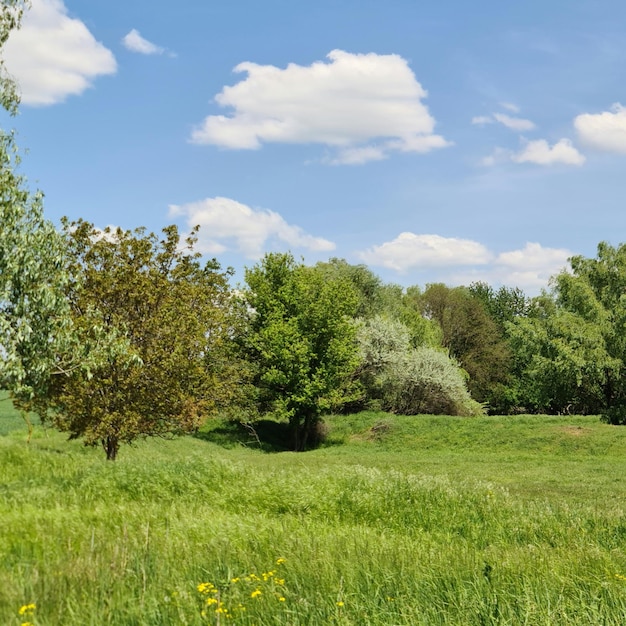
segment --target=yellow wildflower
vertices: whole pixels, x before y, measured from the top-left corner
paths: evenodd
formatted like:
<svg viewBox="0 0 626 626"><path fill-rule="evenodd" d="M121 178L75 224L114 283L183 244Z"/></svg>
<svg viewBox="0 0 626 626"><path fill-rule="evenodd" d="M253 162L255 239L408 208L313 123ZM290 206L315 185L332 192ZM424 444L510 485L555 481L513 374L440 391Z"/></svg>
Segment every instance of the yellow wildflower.
<svg viewBox="0 0 626 626"><path fill-rule="evenodd" d="M34 612L36 608L36 604L34 603L29 603L31 604L24 605L19 609L18 614L20 615L24 615L31 612Z"/></svg>
<svg viewBox="0 0 626 626"><path fill-rule="evenodd" d="M343 601L339 601L336 603L337 607L341 607L340 608L344 606L344 602Z"/></svg>
<svg viewBox="0 0 626 626"><path fill-rule="evenodd" d="M279 565L281 565L285 563L286 561L286 559L282 557L276 560L276 564Z"/></svg>
<svg viewBox="0 0 626 626"><path fill-rule="evenodd" d="M282 596L278 598L278 601L281 602L285 602L286 600L287 599L283 596Z"/></svg>
<svg viewBox="0 0 626 626"><path fill-rule="evenodd" d="M259 589L257 589L252 592L250 597L253 598L260 597L258 596L262 595L262 591Z"/></svg>

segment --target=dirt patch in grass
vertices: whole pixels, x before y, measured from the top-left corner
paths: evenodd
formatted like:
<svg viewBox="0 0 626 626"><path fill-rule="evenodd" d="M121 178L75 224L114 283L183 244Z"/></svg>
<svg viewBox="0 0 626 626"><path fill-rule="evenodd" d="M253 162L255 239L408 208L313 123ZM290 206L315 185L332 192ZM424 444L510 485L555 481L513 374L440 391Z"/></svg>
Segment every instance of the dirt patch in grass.
<svg viewBox="0 0 626 626"><path fill-rule="evenodd" d="M590 430L581 426L567 425L565 426L559 427L559 431L572 436L577 437L589 434Z"/></svg>

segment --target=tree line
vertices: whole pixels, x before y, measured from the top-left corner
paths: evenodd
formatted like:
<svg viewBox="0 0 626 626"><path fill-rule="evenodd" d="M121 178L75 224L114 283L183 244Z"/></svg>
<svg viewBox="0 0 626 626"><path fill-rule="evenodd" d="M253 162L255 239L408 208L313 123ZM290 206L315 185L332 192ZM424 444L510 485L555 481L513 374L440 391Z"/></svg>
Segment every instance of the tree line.
<svg viewBox="0 0 626 626"><path fill-rule="evenodd" d="M219 413L249 422L268 414L289 424L293 448L300 451L318 443L323 414L374 409L411 415L425 413L473 416L488 413L594 413L621 424L626 416L626 391L622 376L626 355L626 246L599 245L597 258L572 257L569 269L552 278L551 289L532 299L516 288L493 288L482 281L462 288L437 284L405 288L384 282L367 267L336 258L309 267L288 253L270 253L245 271L245 285L232 288L232 272L194 252L198 232L194 230L183 242L175 225L165 228L159 236L144 230L98 229L90 222L64 220L60 231L44 219L41 203L5 162L2 172L2 231L0 239L0 382L23 412L36 411L44 421L89 445L102 445L108 459L115 459L121 445L144 436L169 436L197 431L205 420Z"/></svg>
<svg viewBox="0 0 626 626"><path fill-rule="evenodd" d="M531 299L519 289L475 283L463 288L436 284L406 288L385 283L364 265L352 265L340 258L308 266L288 254L271 253L246 270L244 286L232 287L232 272L213 259L205 262L196 251L197 228L183 240L175 225L155 234L145 230L99 229L89 222L64 220L60 230L44 218L41 193L32 193L19 170L19 154L13 132L0 131L0 387L7 390L29 424L28 412L89 445L102 445L108 459L115 459L121 446L143 436L168 436L196 431L211 415L222 414L249 421L267 413L290 424L293 448L300 451L320 441L323 414L374 409L407 414L431 413L472 416L487 413L594 413L613 423L626 423L626 332L626 245L599 244L596 258L572 257L568 269L553 277L550 289ZM18 23L26 2L13 0L0 6L0 49ZM0 60L0 104L11 114L17 113L19 95Z"/></svg>

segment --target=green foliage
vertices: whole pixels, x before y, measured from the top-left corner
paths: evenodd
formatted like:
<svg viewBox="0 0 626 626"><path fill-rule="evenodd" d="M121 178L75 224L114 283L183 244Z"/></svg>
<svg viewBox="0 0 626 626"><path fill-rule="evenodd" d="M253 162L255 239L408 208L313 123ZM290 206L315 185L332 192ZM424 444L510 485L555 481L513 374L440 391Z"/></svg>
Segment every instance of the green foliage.
<svg viewBox="0 0 626 626"><path fill-rule="evenodd" d="M231 387L236 384L233 372L225 372L221 366L231 334L228 274L221 271L215 260L202 265L193 251L195 233L187 239L184 250L175 226L165 228L161 239L140 229L133 232L119 229L99 231L85 221L64 222L71 259L69 272L72 277L67 292L75 326L84 346L93 341L94 321L98 321L107 332L125 339L125 349L109 349L91 370L77 370L55 381L50 418L56 427L84 440L87 445L103 445L108 459L115 459L121 443L129 443L142 436L165 435L193 431L231 395Z"/></svg>
<svg viewBox="0 0 626 626"><path fill-rule="evenodd" d="M385 286L380 279L366 265L351 265L345 259L332 258L327 262L320 262L314 267L329 279L345 281L351 283L357 299L354 315L358 317L368 318L381 312L385 307Z"/></svg>
<svg viewBox="0 0 626 626"><path fill-rule="evenodd" d="M31 195L23 178L15 173L16 149L11 135L0 135L0 343L2 354L0 369L0 384L3 388L11 390L17 400L25 402L46 396L50 374L59 372L58 354L67 336L69 311L64 296L64 288L67 281L65 246L62 238L51 223L44 219L40 194Z"/></svg>
<svg viewBox="0 0 626 626"><path fill-rule="evenodd" d="M31 193L23 176L18 173L20 158L13 132L0 131L0 387L9 390L16 404L24 408L41 404L47 396L51 376L61 374L69 367L74 366L74 348L67 304L64 297L64 288L68 280L65 265L65 246L62 238L51 223L43 218L42 193ZM0 8L0 50L4 45L12 31L19 27L22 14L29 3L19 0L5 0ZM17 113L19 98L17 88L0 58L0 105L12 115Z"/></svg>
<svg viewBox="0 0 626 626"><path fill-rule="evenodd" d="M469 376L468 386L473 398L480 402L491 403L498 393L501 386L506 382L509 368L510 355L507 345L496 324L488 314L480 300L472 296L470 291L463 287L451 288L441 284L432 284L427 287L421 298L424 315L440 324L442 335L442 344L467 372Z"/></svg>
<svg viewBox="0 0 626 626"><path fill-rule="evenodd" d="M12 32L20 27L21 21L24 11L30 7L30 0L3 0L0 6L0 50L3 48ZM17 113L20 99L18 86L13 78L6 69L5 61L0 56L0 105L13 116Z"/></svg>
<svg viewBox="0 0 626 626"><path fill-rule="evenodd" d="M509 333L515 355L515 367L517 394L520 404L540 410L557 412L603 413L610 422L621 423L626 404L626 384L623 375L626 358L626 298L626 246L622 244L616 248L601 242L596 258L590 259L579 256L570 259L571 271L564 271L553 279L553 295L545 294L534 300L529 315L509 325Z"/></svg>
<svg viewBox="0 0 626 626"><path fill-rule="evenodd" d="M330 278L346 280L352 284L358 296L358 301L355 317L359 319L368 319L380 315L400 321L409 331L411 344L415 347L422 345L441 347L441 333L437 324L425 318L422 314L422 308L420 303L421 293L420 289L415 286L405 289L395 283L386 284L364 265L351 265L342 259L333 258L326 263L319 263L315 266Z"/></svg>
<svg viewBox="0 0 626 626"><path fill-rule="evenodd" d="M247 290L244 295L252 311L249 332L246 342L249 358L257 369L255 381L260 393L261 408L289 421L293 428L295 449L302 450L308 445L322 414L335 410L354 397L355 391L350 377L358 362L357 346L354 340L355 329L350 320L357 308L357 295L348 281L330 276L316 268L297 264L290 254L267 254L260 263L246 271Z"/></svg>
<svg viewBox="0 0 626 626"><path fill-rule="evenodd" d="M469 293L475 298L481 301L490 317L495 321L503 335L506 334L507 324L518 318L527 316L530 310L530 300L521 289L502 286L497 290L484 282L474 282L468 288Z"/></svg>
<svg viewBox="0 0 626 626"><path fill-rule="evenodd" d="M605 340L598 320L587 320L575 313L557 305L551 297L546 295L536 298L528 318L520 318L510 325L509 336L515 359L513 387L519 404L528 410L551 413L562 412L587 414L600 412L605 406L607 386L612 386L619 376L620 362L607 352Z"/></svg>
<svg viewBox="0 0 626 626"><path fill-rule="evenodd" d="M426 346L413 348L410 343L410 333L403 323L378 316L360 323L357 337L361 351L362 363L359 371L368 399L378 400L384 410L413 415L423 413L458 415L482 415L482 407L472 399L467 389L464 375L458 366L445 352Z"/></svg>

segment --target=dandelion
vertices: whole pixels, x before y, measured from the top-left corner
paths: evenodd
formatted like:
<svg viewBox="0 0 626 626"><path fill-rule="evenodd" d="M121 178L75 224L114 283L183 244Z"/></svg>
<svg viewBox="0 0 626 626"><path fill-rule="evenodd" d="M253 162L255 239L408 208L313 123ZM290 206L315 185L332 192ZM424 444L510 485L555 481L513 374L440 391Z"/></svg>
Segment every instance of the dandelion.
<svg viewBox="0 0 626 626"><path fill-rule="evenodd" d="M336 602L337 607L341 608L342 607L344 606L344 602L343 601L340 601Z"/></svg>
<svg viewBox="0 0 626 626"><path fill-rule="evenodd" d="M279 602L285 602L286 600L287 599L283 596L280 596L278 599Z"/></svg>
<svg viewBox="0 0 626 626"><path fill-rule="evenodd" d="M239 576L231 579L231 583L235 584L239 582L240 580Z"/></svg>
<svg viewBox="0 0 626 626"><path fill-rule="evenodd" d="M250 596L252 598L256 598L262 595L262 591L259 589L257 589L253 591Z"/></svg>
<svg viewBox="0 0 626 626"><path fill-rule="evenodd" d="M285 581L284 579L275 579L274 581L277 585L282 586L284 585Z"/></svg>
<svg viewBox="0 0 626 626"><path fill-rule="evenodd" d="M286 559L282 557L281 557L277 559L276 562L277 565L281 565L285 563L286 561Z"/></svg>
<svg viewBox="0 0 626 626"><path fill-rule="evenodd" d="M18 609L18 614L21 616L34 612L36 608L36 604L35 603L31 603L26 605L21 606L19 610Z"/></svg>
<svg viewBox="0 0 626 626"><path fill-rule="evenodd" d="M197 587L197 589L199 593L215 593L218 591L217 590L213 584L209 582L205 582L207 583L200 583Z"/></svg>

